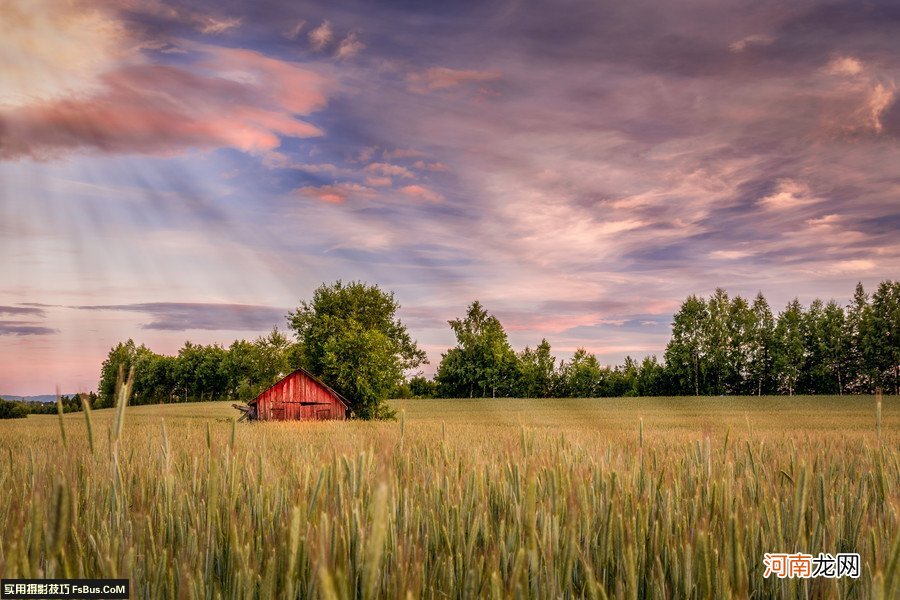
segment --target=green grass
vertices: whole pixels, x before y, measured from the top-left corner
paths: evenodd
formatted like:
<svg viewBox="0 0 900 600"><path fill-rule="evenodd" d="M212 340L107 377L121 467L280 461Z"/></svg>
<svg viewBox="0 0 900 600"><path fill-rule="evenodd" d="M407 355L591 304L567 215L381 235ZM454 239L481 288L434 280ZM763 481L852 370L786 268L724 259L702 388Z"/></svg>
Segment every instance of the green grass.
<svg viewBox="0 0 900 600"><path fill-rule="evenodd" d="M127 407L118 444L112 443L114 410L92 411L93 454L83 413L64 415L65 447L56 415L0 423L0 573L4 577L129 577L139 598L599 597L632 598L895 598L900 592L900 404L894 396L884 399L881 445L876 438L874 400L870 397L413 400L392 402L404 417L398 422L258 423L233 425L230 403ZM764 580L763 552L860 552L864 565L860 580Z"/></svg>

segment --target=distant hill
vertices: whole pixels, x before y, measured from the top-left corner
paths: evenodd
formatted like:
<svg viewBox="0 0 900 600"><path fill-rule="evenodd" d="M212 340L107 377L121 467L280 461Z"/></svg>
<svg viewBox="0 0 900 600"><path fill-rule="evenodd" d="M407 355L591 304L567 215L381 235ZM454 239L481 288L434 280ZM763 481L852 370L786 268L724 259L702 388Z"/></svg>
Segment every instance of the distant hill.
<svg viewBox="0 0 900 600"><path fill-rule="evenodd" d="M47 403L56 401L56 394L50 394L30 396L21 396L5 394L0 394L0 398L7 400L14 401L37 402ZM74 394L62 394L70 397L75 395Z"/></svg>

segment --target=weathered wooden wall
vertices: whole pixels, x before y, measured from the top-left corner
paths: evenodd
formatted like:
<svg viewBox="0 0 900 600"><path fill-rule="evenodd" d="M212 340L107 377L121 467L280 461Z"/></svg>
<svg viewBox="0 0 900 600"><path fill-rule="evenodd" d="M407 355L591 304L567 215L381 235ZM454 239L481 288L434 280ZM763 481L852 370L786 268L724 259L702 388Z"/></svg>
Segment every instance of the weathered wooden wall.
<svg viewBox="0 0 900 600"><path fill-rule="evenodd" d="M328 420L335 419L342 420L346 418L346 409L338 397L330 390L302 371L295 371L255 398L259 420Z"/></svg>

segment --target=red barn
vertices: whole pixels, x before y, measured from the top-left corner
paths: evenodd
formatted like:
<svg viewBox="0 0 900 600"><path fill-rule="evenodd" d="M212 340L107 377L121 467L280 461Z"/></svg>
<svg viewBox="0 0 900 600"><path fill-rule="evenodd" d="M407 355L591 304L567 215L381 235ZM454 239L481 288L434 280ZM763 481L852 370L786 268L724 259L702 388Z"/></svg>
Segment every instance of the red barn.
<svg viewBox="0 0 900 600"><path fill-rule="evenodd" d="M274 420L278 421L295 420L305 421L322 420L343 420L348 418L349 408L347 400L319 379L304 369L298 369L285 377L248 403L250 407L235 406L246 413L245 416L251 420Z"/></svg>

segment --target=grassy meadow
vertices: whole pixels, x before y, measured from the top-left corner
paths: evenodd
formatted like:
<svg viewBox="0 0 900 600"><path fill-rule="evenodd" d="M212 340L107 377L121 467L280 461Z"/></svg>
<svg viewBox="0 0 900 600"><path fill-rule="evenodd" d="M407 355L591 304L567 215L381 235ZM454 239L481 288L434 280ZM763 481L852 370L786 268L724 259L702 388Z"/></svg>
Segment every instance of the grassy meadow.
<svg viewBox="0 0 900 600"><path fill-rule="evenodd" d="M885 397L879 443L873 397L753 397L749 398L633 398L522 400L408 400L391 402L402 418L395 422L233 423L236 412L226 403L128 407L116 440L114 409L92 411L90 433L84 413L0 422L0 574L4 577L129 577L135 598L775 598L900 598L900 401ZM863 566L860 579L763 579L764 552L860 552Z"/></svg>

